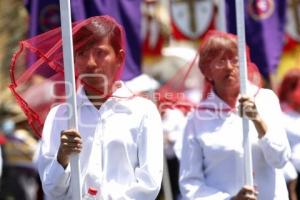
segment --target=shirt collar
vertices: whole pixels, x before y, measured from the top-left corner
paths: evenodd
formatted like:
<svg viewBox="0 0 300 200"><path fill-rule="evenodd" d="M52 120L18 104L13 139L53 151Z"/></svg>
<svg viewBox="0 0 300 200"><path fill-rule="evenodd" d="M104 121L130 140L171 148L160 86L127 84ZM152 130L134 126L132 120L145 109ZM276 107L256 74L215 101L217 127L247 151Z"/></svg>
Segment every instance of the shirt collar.
<svg viewBox="0 0 300 200"><path fill-rule="evenodd" d="M113 112L127 112L129 111L127 107L121 103L125 100L127 100L134 97L133 93L125 86L124 82L120 81L116 81L113 86L113 92L112 96L107 99L108 100L104 102L101 107L106 110L109 109L113 108ZM88 98L84 89L83 86L80 86L77 91L77 93L76 98L78 107L85 106L94 106Z"/></svg>
<svg viewBox="0 0 300 200"><path fill-rule="evenodd" d="M211 90L211 91L208 95L208 96L205 100L201 102L199 107L202 108L206 108L215 110L228 111L237 110L239 102L237 100L236 105L234 110L216 94L215 91ZM247 94L252 97L255 98L256 94L257 95L260 88L248 81L247 84ZM239 94L238 99L240 96Z"/></svg>

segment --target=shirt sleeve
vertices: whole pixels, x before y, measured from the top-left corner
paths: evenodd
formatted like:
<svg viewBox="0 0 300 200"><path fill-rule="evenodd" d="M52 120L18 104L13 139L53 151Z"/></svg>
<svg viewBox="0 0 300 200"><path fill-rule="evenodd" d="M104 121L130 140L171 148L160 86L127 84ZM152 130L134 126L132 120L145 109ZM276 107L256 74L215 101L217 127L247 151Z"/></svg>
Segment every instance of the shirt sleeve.
<svg viewBox="0 0 300 200"><path fill-rule="evenodd" d="M259 112L262 118L266 122L267 126L267 132L264 137L261 138L258 143L262 150L265 159L269 165L275 168L282 168L286 164L289 159L291 152L286 132L282 123L282 115L280 107L278 98L273 92L268 90L265 94L259 101L263 101L257 104Z"/></svg>
<svg viewBox="0 0 300 200"><path fill-rule="evenodd" d="M299 173L300 171L300 143L299 143L295 145L292 150L293 152L292 156L291 157L291 161Z"/></svg>
<svg viewBox="0 0 300 200"><path fill-rule="evenodd" d="M200 144L195 136L195 129L193 125L193 121L189 118L185 131L183 141L183 145L181 154L180 167L180 176L179 180L180 186L180 190L184 200L191 200L189 199L197 200L213 200L217 199L222 200L231 198L229 194L221 191L216 188L211 187L206 184L204 175L203 170L203 152Z"/></svg>
<svg viewBox="0 0 300 200"><path fill-rule="evenodd" d="M285 122L285 126L290 144L291 150L291 158L290 160L298 172L300 172L300 131L299 120L294 121L294 117L300 119L298 115L292 117L288 115L290 114L285 114L284 116L286 120Z"/></svg>
<svg viewBox="0 0 300 200"><path fill-rule="evenodd" d="M145 114L140 127L140 132L138 140L138 152L139 166L136 167L134 172L136 181L129 186L123 186L118 183L108 183L108 187L103 192L108 192L105 199L122 200L136 199L151 200L156 199L160 189L161 185L163 169L163 138L161 118L154 104L152 103L148 106L144 105Z"/></svg>
<svg viewBox="0 0 300 200"><path fill-rule="evenodd" d="M297 179L297 172L295 168L292 163L293 162L288 161L286 165L283 168L283 172L285 179L285 180L287 183L293 180Z"/></svg>
<svg viewBox="0 0 300 200"><path fill-rule="evenodd" d="M65 170L57 161L57 153L59 146L59 133L61 129L59 129L57 121L55 120L57 112L57 107L56 107L50 111L45 122L43 133L40 146L38 152L36 164L37 164L38 170L41 180L44 192L49 199L66 199L70 183L70 165Z"/></svg>

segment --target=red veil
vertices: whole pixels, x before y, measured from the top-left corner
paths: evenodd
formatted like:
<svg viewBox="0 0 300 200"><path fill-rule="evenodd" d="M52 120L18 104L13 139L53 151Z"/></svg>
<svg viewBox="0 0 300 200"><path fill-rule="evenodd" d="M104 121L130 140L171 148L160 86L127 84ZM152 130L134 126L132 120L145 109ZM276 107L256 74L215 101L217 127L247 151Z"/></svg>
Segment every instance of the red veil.
<svg viewBox="0 0 300 200"><path fill-rule="evenodd" d="M213 36L217 37L226 38L234 41L235 46L234 46L237 50L237 36L229 33L221 32L213 30L206 33L193 60L190 63L188 67L181 68L178 72L176 72L174 77L173 77L168 81L159 89L158 94L159 94L158 103L160 110L163 110L167 108L179 108L184 111L190 111L194 109L198 109L198 103L193 102L187 97L186 92L188 88L187 85L191 78L195 81L195 77L198 78L197 84L194 84L193 89L201 93L200 96L201 99L206 99L208 95L212 88L212 86L210 82L204 78L199 68L199 64L202 64L201 56L205 56L208 62L220 56L215 53L220 53L218 50L210 52L210 55L201 55L200 53L208 41L208 37L209 38ZM260 88L262 87L263 83L262 77L257 67L250 59L250 52L247 46L246 53L247 63L248 79L249 81ZM228 46L228 50L232 47Z"/></svg>
<svg viewBox="0 0 300 200"><path fill-rule="evenodd" d="M28 122L36 134L41 135L43 125L45 118L51 107L57 104L65 101L65 90L63 60L61 29L57 28L36 36L27 40L21 41L18 49L11 60L10 71L11 82L9 86L18 103L28 118ZM110 40L113 47L118 47L125 49L125 37L123 29L114 19L108 16L95 16L82 21L72 23L73 43L74 52L75 52L82 47L91 43L97 38L99 30L97 30L97 20L101 20L101 24L120 30L120 39L119 41L111 39L114 38L113 34L116 33L112 30L108 30L105 34L111 35ZM119 73L115 75L115 80L118 80L124 66L120 67ZM78 81L78 74L75 69L76 79ZM76 88L81 84L77 82Z"/></svg>

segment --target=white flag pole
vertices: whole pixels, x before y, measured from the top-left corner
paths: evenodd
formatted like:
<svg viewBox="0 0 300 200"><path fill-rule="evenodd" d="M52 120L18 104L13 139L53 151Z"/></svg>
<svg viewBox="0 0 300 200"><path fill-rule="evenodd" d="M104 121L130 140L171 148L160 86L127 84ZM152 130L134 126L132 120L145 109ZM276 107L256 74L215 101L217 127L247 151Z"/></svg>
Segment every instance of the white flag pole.
<svg viewBox="0 0 300 200"><path fill-rule="evenodd" d="M68 113L70 117L68 127L73 129L78 130L77 112L76 103L76 98L75 75L74 67L73 50L73 46L71 15L70 0L60 0L61 27L62 34L63 50L64 71L66 96L67 97L66 102L68 106ZM80 171L79 154L72 154L70 159L71 169L71 180L72 200L81 200L82 195L80 175Z"/></svg>
<svg viewBox="0 0 300 200"><path fill-rule="evenodd" d="M170 176L168 166L166 155L164 152L163 159L164 162L163 167L163 178L162 182L163 186L164 198L166 200L173 200L174 198L172 193L172 189L170 180Z"/></svg>
<svg viewBox="0 0 300 200"><path fill-rule="evenodd" d="M238 38L238 49L240 76L240 91L241 95L243 95L247 94L247 70L246 55L245 28L245 24L244 19L245 21L244 12L244 0L235 0L236 8L236 18ZM243 130L243 137L244 159L244 180L246 185L250 185L253 186L253 183L252 160L251 141L249 135L249 121L244 115L242 120Z"/></svg>

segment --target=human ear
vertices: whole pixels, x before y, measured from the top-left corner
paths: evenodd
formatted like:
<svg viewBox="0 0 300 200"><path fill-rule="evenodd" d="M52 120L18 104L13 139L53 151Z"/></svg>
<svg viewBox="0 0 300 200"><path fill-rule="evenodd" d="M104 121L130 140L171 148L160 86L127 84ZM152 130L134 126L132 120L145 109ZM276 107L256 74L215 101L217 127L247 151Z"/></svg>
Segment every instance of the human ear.
<svg viewBox="0 0 300 200"><path fill-rule="evenodd" d="M124 62L125 60L125 53L124 49L120 49L120 50L117 56L117 60L120 67Z"/></svg>

